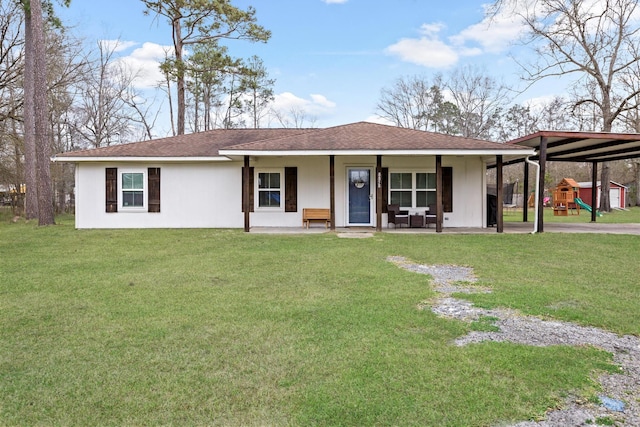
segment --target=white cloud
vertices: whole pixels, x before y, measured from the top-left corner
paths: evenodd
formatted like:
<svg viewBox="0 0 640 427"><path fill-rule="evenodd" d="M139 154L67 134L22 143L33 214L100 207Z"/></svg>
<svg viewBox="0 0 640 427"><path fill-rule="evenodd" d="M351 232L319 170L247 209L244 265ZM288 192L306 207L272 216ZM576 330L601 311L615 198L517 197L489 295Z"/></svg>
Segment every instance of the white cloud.
<svg viewBox="0 0 640 427"><path fill-rule="evenodd" d="M130 41L124 41L117 39L112 39L110 40L99 40L98 42L101 47L106 51L111 52L121 52L126 50L139 44L138 42Z"/></svg>
<svg viewBox="0 0 640 427"><path fill-rule="evenodd" d="M317 94L311 94L310 96L313 104L316 105L326 108L333 108L337 105L333 102L328 100L325 96Z"/></svg>
<svg viewBox="0 0 640 427"><path fill-rule="evenodd" d="M459 58L459 54L449 46L440 40L423 37L419 39L403 39L396 43L386 48L384 52L398 57L404 61L431 68L445 68L455 64Z"/></svg>
<svg viewBox="0 0 640 427"><path fill-rule="evenodd" d="M441 23L431 23L423 24L420 28L420 38L404 38L385 49L386 53L399 57L403 61L431 68L446 68L454 65L463 57L478 56L486 53L498 54L507 50L512 42L521 35L524 27L520 20L512 14L500 13L485 18L480 23L469 26L458 33L445 38L441 35L447 27Z"/></svg>
<svg viewBox="0 0 640 427"><path fill-rule="evenodd" d="M276 94L273 104L273 108L277 111L288 113L292 111L302 111L309 116L325 116L331 114L336 107L336 103L327 99L324 95L315 94L311 94L309 99L305 99L297 96L290 92L284 92L280 94Z"/></svg>
<svg viewBox="0 0 640 427"><path fill-rule="evenodd" d="M403 61L431 68L445 68L453 65L459 60L459 53L440 39L439 34L446 26L440 23L432 23L430 24L423 24L420 29L423 37L417 38L405 38L390 46L385 49L385 53L398 57Z"/></svg>
<svg viewBox="0 0 640 427"><path fill-rule="evenodd" d="M509 48L510 44L521 36L524 29L521 19L512 14L500 13L493 16L486 18L481 22L470 26L460 32L460 33L449 38L452 44L463 49L469 42L475 43L481 46L483 52L498 54L503 52Z"/></svg>
<svg viewBox="0 0 640 427"><path fill-rule="evenodd" d="M130 70L138 74L134 84L139 88L152 88L157 86L158 82L163 81L164 78L159 68L160 63L172 52L173 48L169 46L165 46L149 42L144 42L142 46L133 50L129 55L120 57L119 61L124 64Z"/></svg>
<svg viewBox="0 0 640 427"><path fill-rule="evenodd" d="M324 3L329 4L342 4L347 2L349 0L322 0Z"/></svg>

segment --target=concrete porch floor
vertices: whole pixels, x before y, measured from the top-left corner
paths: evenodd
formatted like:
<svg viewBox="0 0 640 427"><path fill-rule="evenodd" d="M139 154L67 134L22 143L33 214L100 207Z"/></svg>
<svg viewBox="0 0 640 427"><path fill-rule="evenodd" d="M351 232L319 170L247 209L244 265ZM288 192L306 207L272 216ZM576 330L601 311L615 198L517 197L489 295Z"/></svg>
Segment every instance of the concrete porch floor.
<svg viewBox="0 0 640 427"><path fill-rule="evenodd" d="M619 234L640 235L640 224L618 224L584 223L574 224L544 223L544 233L588 233ZM329 233L333 231L317 224L308 229L301 227L252 227L249 233L260 234L306 234ZM504 234L527 234L532 233L534 226L533 222L504 222ZM443 228L442 234L498 234L495 227L487 228ZM382 233L403 234L437 234L434 226L427 228L412 228L404 227L396 229L392 228L382 228ZM347 234L357 238L356 234L370 235L377 232L375 227L339 227L334 231L342 237Z"/></svg>

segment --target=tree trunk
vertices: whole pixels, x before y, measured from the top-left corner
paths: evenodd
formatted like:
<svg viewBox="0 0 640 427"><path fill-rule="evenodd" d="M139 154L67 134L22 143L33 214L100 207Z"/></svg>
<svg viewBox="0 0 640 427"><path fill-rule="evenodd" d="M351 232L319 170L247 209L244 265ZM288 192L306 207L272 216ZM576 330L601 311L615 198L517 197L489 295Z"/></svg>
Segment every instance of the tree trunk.
<svg viewBox="0 0 640 427"><path fill-rule="evenodd" d="M24 146L25 170L24 183L26 184L25 205L24 207L26 220L38 218L37 170L36 163L34 101L34 62L32 20L31 10L25 5L25 65L24 88ZM19 195L20 186L16 187Z"/></svg>
<svg viewBox="0 0 640 427"><path fill-rule="evenodd" d="M177 74L177 134L182 136L185 132L185 115L186 105L185 82L183 56L183 47L181 29L181 24L179 19L174 19L173 23L174 39L174 45L176 58Z"/></svg>
<svg viewBox="0 0 640 427"><path fill-rule="evenodd" d="M51 183L50 158L50 132L47 96L46 50L41 0L30 0L33 43L34 63L33 77L34 81L34 103L35 137L37 187L38 197L38 222L40 226L55 224L53 201L53 195Z"/></svg>
<svg viewBox="0 0 640 427"><path fill-rule="evenodd" d="M599 210L602 212L610 212L611 209L610 204L610 170L608 162L603 162L601 172L601 190Z"/></svg>

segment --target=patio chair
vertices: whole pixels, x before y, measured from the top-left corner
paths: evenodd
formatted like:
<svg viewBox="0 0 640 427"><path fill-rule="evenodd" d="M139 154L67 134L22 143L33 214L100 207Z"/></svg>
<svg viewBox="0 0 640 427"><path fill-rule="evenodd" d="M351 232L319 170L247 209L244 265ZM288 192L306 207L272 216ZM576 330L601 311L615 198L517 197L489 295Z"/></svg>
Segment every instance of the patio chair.
<svg viewBox="0 0 640 427"><path fill-rule="evenodd" d="M402 225L403 224L409 225L409 212L406 210L400 210L400 206L397 204L388 204L388 228L390 223L394 223L394 228Z"/></svg>
<svg viewBox="0 0 640 427"><path fill-rule="evenodd" d="M425 222L427 229L429 226L429 224L437 224L437 218L436 209L437 209L435 204L428 204L429 210L425 211Z"/></svg>

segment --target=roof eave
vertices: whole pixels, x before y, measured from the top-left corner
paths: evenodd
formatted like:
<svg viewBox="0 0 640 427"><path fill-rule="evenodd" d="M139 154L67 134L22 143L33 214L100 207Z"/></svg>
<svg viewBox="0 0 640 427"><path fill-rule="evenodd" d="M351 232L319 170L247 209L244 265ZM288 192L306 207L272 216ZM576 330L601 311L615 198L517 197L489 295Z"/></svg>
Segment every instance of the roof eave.
<svg viewBox="0 0 640 427"><path fill-rule="evenodd" d="M341 156L386 155L401 156L433 156L437 155L452 156L494 156L498 155L523 157L536 155L535 150L523 147L522 149L496 149L492 150L474 149L420 150L228 150L220 150L220 155L231 156L326 156L330 155Z"/></svg>
<svg viewBox="0 0 640 427"><path fill-rule="evenodd" d="M222 156L213 156L177 157L165 157L155 156L151 157L139 156L122 157L118 156L60 156L62 157L54 156L50 161L57 162L75 163L86 162L135 162L139 163L144 162L168 163L189 162L218 162L231 161L230 157Z"/></svg>

